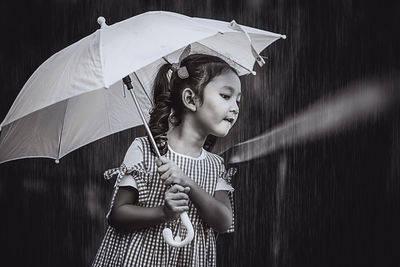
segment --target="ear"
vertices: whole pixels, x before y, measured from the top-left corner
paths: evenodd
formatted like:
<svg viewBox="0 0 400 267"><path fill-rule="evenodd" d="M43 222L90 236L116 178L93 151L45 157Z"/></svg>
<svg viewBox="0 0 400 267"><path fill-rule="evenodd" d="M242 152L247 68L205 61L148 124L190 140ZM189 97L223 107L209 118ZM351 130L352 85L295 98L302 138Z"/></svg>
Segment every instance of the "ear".
<svg viewBox="0 0 400 267"><path fill-rule="evenodd" d="M187 108L191 111L195 112L197 109L197 103L196 99L197 97L193 91L193 90L189 88L185 88L182 93L182 101L186 108Z"/></svg>

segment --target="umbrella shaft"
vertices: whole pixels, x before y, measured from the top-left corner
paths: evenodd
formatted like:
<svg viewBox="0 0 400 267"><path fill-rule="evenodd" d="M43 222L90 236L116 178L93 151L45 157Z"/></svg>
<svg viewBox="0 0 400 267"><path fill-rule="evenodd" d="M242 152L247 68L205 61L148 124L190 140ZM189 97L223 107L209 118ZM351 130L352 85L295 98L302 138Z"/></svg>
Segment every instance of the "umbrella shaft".
<svg viewBox="0 0 400 267"><path fill-rule="evenodd" d="M161 157L161 155L154 139L145 118L141 109L138 101L132 89L127 90L129 91L133 99L138 110L140 116L147 132L150 140L151 144L156 152L157 156L160 157Z"/></svg>

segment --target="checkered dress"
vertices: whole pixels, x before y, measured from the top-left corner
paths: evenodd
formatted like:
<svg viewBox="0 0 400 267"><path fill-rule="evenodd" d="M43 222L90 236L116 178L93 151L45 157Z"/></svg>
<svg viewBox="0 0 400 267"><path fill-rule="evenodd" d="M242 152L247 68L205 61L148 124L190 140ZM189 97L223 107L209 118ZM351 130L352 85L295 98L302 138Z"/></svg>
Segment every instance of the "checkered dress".
<svg viewBox="0 0 400 267"><path fill-rule="evenodd" d="M188 214L194 228L195 234L193 241L187 246L180 248L171 247L164 240L162 236L162 230L166 227L170 228L175 236L178 232L183 240L186 235L186 228L182 226L180 220L172 221L155 226L137 230L128 233L109 227L93 263L92 267L104 266L216 266L216 252L214 230L203 221L193 203L189 202L189 209ZM143 161L132 167L127 167L123 164L120 168L112 169L105 173L106 178L118 174L114 193L111 203L111 207L123 176L130 173L138 184L139 200L137 205L145 207L156 207L164 204L164 195L167 188L163 183L157 171L156 158L150 149L150 144L147 137L136 138L142 143L143 151ZM164 156L174 161L188 177L192 179L209 194L214 195L218 178L223 178L228 184L233 173L232 169L225 171L222 158L215 154L205 151L205 156L200 159L191 158L169 151ZM233 197L231 192L229 195L233 211ZM233 223L227 232L233 232L234 226Z"/></svg>

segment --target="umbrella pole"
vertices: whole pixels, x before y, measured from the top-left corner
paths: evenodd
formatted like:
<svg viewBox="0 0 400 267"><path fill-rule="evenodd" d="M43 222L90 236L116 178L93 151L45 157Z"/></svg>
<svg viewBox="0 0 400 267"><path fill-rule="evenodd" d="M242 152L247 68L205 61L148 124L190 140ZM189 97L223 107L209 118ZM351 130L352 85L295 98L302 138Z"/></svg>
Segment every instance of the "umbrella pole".
<svg viewBox="0 0 400 267"><path fill-rule="evenodd" d="M183 241L178 234L174 239L172 232L168 227L163 230L163 236L166 242L170 245L176 247L182 247L190 243L194 236L194 230L187 213L185 212L180 214L181 223L187 228L187 235ZM133 89L130 76L129 75L123 78L123 83L125 84L133 99L143 123L148 134L151 144L156 152L158 159L161 155L147 123L138 101L132 89Z"/></svg>
<svg viewBox="0 0 400 267"><path fill-rule="evenodd" d="M130 76L129 75L123 78L123 82L126 86L134 101L138 111L149 137L151 145L153 146L154 150L156 153L158 158L162 157L161 156L161 155L154 139L151 132L149 127L147 123L143 113L141 109L138 101L132 89L133 89Z"/></svg>

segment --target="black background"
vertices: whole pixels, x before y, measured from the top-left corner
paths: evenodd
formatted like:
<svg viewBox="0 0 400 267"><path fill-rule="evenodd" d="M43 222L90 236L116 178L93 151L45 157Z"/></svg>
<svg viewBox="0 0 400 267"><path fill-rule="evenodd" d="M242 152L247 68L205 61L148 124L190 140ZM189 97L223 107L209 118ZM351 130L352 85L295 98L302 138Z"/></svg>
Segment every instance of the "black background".
<svg viewBox="0 0 400 267"><path fill-rule="evenodd" d="M399 45L400 5L398 1L345 0L309 1L193 1L97 1L93 0L21 1L1 1L0 54L0 117L4 118L24 83L39 65L54 53L99 29L96 18L103 15L110 24L150 10L169 10L191 16L211 18L228 21L235 19L238 23L288 35L287 39L278 41L261 53L268 58L265 66L261 69L256 66L257 75L242 78L243 101L241 105L241 117L232 140L242 141L267 131L320 99L334 94L351 81L397 73L400 67ZM398 109L364 123L357 123L350 129L275 152L262 158L241 164L234 182L236 190L236 233L231 235L220 235L218 239L218 266L400 266L398 254L400 198L400 150ZM102 239L106 226L105 215L113 184L102 179L102 171L119 165L133 137L144 134L143 128L125 131L102 139L79 149L62 158L59 165L48 159L26 159L0 164L0 233L2 262L10 262L9 266L89 266Z"/></svg>

